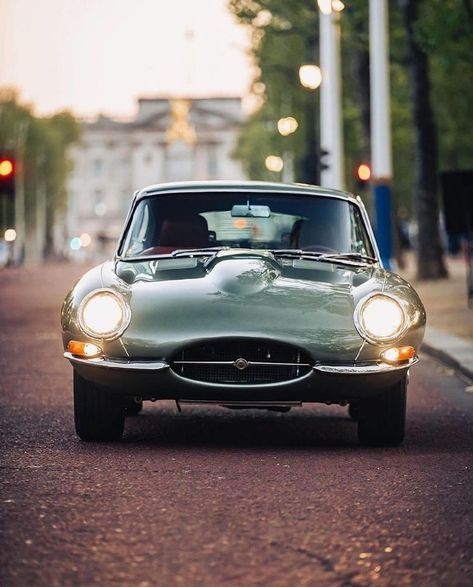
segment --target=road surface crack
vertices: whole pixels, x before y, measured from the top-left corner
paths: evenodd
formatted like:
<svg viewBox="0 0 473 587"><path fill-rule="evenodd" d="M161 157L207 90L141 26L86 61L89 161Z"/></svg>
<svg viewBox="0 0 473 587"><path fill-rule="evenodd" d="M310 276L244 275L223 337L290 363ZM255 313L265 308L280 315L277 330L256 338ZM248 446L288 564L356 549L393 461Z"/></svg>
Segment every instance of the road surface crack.
<svg viewBox="0 0 473 587"><path fill-rule="evenodd" d="M306 549L302 547L296 547L278 542L274 540L270 542L271 545L284 550L289 550L295 553L303 555L312 560L317 561L325 572L335 575L341 582L339 587L365 587L367 586L359 582L354 583L352 580L355 573L345 574L347 573L341 573L336 570L333 563L328 558Z"/></svg>

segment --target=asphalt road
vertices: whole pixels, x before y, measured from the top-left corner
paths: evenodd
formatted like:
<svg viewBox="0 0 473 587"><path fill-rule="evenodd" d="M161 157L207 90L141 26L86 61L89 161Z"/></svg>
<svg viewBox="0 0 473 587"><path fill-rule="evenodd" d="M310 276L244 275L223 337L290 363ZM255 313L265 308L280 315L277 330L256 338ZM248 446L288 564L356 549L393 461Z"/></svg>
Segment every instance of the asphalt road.
<svg viewBox="0 0 473 587"><path fill-rule="evenodd" d="M245 586L469 586L473 586L473 393L464 390L469 384L427 357L412 372L409 399L407 437L402 447L393 449L366 449L357 444L355 425L347 417L346 408L318 406L295 409L286 415L261 411L236 412L219 408L185 407L179 415L173 403L147 405L141 416L127 420L125 440L115 444L89 444L78 441L73 430L71 391L71 366L63 359L59 335L59 307L66 290L83 269L79 267L50 266L45 269L0 271L0 348L1 504L0 585L5 586Z"/></svg>

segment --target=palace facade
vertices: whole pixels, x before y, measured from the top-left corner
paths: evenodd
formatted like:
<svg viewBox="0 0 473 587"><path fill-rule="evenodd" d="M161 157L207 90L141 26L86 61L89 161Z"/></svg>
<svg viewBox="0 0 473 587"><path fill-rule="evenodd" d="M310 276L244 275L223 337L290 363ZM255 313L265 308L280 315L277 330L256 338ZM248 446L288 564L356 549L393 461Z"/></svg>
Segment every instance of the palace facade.
<svg viewBox="0 0 473 587"><path fill-rule="evenodd" d="M72 256L91 258L109 254L116 242L135 191L147 185L171 181L225 179L236 180L245 179L241 166L232 156L239 128L243 120L240 98L206 98L184 99L162 98L139 98L137 115L133 120L125 122L102 116L91 122L83 122L81 140L71 151L73 169L68 184L69 200L67 228ZM82 234L81 246L77 243Z"/></svg>

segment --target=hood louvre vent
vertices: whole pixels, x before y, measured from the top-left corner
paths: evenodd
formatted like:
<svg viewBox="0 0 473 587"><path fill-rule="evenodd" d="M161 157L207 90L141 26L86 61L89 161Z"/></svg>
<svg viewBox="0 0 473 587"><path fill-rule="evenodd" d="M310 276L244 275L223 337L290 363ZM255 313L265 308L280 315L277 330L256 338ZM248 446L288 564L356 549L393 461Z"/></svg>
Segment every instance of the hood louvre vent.
<svg viewBox="0 0 473 587"><path fill-rule="evenodd" d="M261 385L293 380L303 376L310 372L311 366L309 357L298 349L289 345L267 341L261 341L238 339L221 339L185 348L176 356L171 366L174 372L182 377L198 381L226 385Z"/></svg>

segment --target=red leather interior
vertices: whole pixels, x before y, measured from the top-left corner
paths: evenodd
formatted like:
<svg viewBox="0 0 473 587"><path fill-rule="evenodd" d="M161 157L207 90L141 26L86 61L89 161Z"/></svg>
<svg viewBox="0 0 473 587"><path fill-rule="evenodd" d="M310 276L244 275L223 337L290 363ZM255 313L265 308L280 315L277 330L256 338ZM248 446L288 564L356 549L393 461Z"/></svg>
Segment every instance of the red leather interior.
<svg viewBox="0 0 473 587"><path fill-rule="evenodd" d="M145 255L166 254L178 249L188 249L201 248L209 246L209 242L208 225L206 219L198 215L193 216L169 218L163 220L159 236L159 245L154 246L142 251L141 255Z"/></svg>

